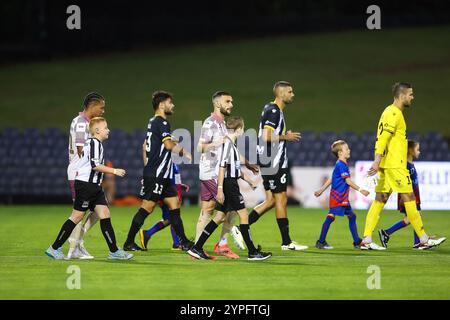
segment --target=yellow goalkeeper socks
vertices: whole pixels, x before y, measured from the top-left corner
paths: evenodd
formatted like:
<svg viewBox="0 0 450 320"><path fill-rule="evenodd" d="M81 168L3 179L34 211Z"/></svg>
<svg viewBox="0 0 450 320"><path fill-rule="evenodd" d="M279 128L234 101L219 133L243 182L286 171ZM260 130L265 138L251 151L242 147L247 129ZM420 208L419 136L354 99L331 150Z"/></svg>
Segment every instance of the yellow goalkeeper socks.
<svg viewBox="0 0 450 320"><path fill-rule="evenodd" d="M407 215L407 217L414 229L419 238L422 238L425 234L425 232L422 220L415 201L409 201L404 203L405 208Z"/></svg>
<svg viewBox="0 0 450 320"><path fill-rule="evenodd" d="M382 211L385 204L376 200L372 203L372 204L367 214L366 219L364 234L364 237L370 239L376 226L377 226L381 211Z"/></svg>

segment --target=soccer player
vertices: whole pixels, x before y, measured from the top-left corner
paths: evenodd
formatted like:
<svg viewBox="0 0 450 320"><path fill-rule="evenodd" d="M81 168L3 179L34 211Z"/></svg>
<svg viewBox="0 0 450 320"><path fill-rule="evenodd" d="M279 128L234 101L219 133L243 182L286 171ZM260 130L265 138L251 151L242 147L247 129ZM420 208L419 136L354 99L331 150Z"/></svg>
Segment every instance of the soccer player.
<svg viewBox="0 0 450 320"><path fill-rule="evenodd" d="M317 198L331 185L329 205L330 207L329 212L323 224L319 240L316 243L316 248L321 249L332 249L334 248L327 243L326 238L330 225L335 219L335 215L342 216L346 215L349 221L349 228L353 238L353 246L358 249L362 239L359 237L356 222L356 216L352 209L349 199L349 191L350 187L359 192L365 196L369 195L369 191L362 189L351 180L349 167L347 162L350 157L351 150L346 142L342 140L338 140L333 143L331 147L331 151L338 159L336 162L331 179L328 179L320 189L314 193Z"/></svg>
<svg viewBox="0 0 450 320"><path fill-rule="evenodd" d="M248 220L248 216L243 197L240 192L238 181L239 177L243 179L251 185L253 189L256 187L241 171L240 156L236 143L237 138L243 134L244 130L244 120L240 117L230 117L227 121L227 128L229 132L225 139L221 149L220 160L220 168L218 174L218 182L217 202L216 206L217 212L216 216L207 224L195 245L187 253L196 259L212 259L203 251L203 245L218 226L225 218L226 213L236 210L240 218L240 229L246 245L248 249L248 260L264 260L271 257L271 253L262 252L260 246L256 249L251 238Z"/></svg>
<svg viewBox="0 0 450 320"><path fill-rule="evenodd" d="M298 142L302 136L297 132L287 131L284 115L284 110L287 105L293 102L294 98L293 86L288 82L284 81L280 81L274 84L273 91L276 99L265 106L261 117L259 129L257 153L258 157L258 163L260 167L267 200L255 207L249 216L249 225L255 223L261 216L274 207L276 210L276 217L282 239L281 250L305 250L309 247L297 243L291 240L289 232L289 222L287 216L287 197L286 193L287 187L288 166L287 153L287 141Z"/></svg>
<svg viewBox="0 0 450 320"><path fill-rule="evenodd" d="M89 120L95 117L101 117L105 111L105 98L101 95L95 92L91 92L84 98L83 105L83 112L80 112L78 116L73 119L70 126L69 141L69 163L67 173L73 201L75 201L75 180L77 172L77 168L82 158L83 147L87 139L90 138L89 127ZM94 258L86 249L84 245L84 236L95 224L99 219L93 212L89 212L84 222L80 221L75 228L69 238L70 247L67 256L71 259L92 259Z"/></svg>
<svg viewBox="0 0 450 320"><path fill-rule="evenodd" d="M151 237L156 233L170 225L169 214L169 207L160 199L159 205L162 211L162 219L155 223L153 226L146 230L140 230L139 234L142 247L145 251L147 248L147 244ZM172 184L177 192L179 201L181 207L182 197L182 193L183 189L189 192L189 186L182 183L181 178L181 172L178 166L173 162L173 173ZM170 229L173 242L172 247L173 250L181 250L180 241L172 225ZM144 165L146 164L146 160L144 160Z"/></svg>
<svg viewBox="0 0 450 320"><path fill-rule="evenodd" d="M413 190L416 200L417 209L420 213L421 209L421 204L420 197L419 184L417 172L415 167L413 161L418 159L420 155L420 144L417 142L409 139L408 144L408 151L407 168L410 174L411 181L413 186ZM392 225L389 229L381 229L378 231L380 239L382 245L387 248L387 244L389 240L391 235L395 232L405 227L410 224L408 219L406 216L405 218ZM402 213L406 215L405 207L402 199L400 195L398 195L398 210ZM421 241L414 230L414 241L413 248L418 249Z"/></svg>
<svg viewBox="0 0 450 320"><path fill-rule="evenodd" d="M394 99L393 103L384 110L379 121L377 129L377 138L375 146L375 159L368 172L369 177L379 174L378 184L375 189L376 193L376 197L367 214L364 234L364 238L361 244L361 249L366 250L384 250L385 248L376 244L372 241L372 234L378 222L380 214L391 193L396 192L399 194L404 204L408 220L411 224L420 240L419 249L427 249L438 245L445 241L445 237L435 239L428 236L425 231L421 217L417 209L415 196L413 191L411 178L407 168L407 136L406 123L403 114L404 109L410 107L414 98L412 86L408 83L401 82L393 85L393 93Z"/></svg>
<svg viewBox="0 0 450 320"><path fill-rule="evenodd" d="M217 177L219 161L219 154L223 144L227 131L225 121L225 117L231 114L233 106L233 100L230 93L223 91L213 93L212 102L214 109L213 113L205 120L202 126L200 139L197 148L201 155L199 166L199 173L201 192L201 210L196 229L196 236L195 241L197 241L202 233L206 225L211 221L216 203L217 187ZM231 212L226 215L226 219L223 224L222 231L219 242L215 244L214 249L215 253L223 255L228 258L233 259L240 258L237 254L232 251L227 242L228 235L234 225L233 221L236 216L236 212ZM242 237L239 230L235 230L232 234L238 247L245 249ZM254 172L258 171L257 167L250 164L247 160L242 157L247 168Z"/></svg>
<svg viewBox="0 0 450 320"><path fill-rule="evenodd" d="M143 171L143 185L140 195L143 200L140 208L133 218L123 250L130 251L144 250L135 244L134 239L148 215L152 213L157 203L162 199L169 208L169 220L181 242L182 249L186 251L190 248L193 243L187 239L180 213L180 204L177 193L172 184L173 172L172 152L176 153L187 158L189 162L192 160L191 154L174 141L173 142L170 125L167 119L173 113L174 105L172 95L164 91L155 91L152 97L152 103L154 111L154 116L149 121L146 140L146 158L148 159Z"/></svg>
<svg viewBox="0 0 450 320"><path fill-rule="evenodd" d="M64 255L60 249L72 232L78 223L83 220L84 215L87 210L94 211L96 215L100 218L100 224L101 230L109 248L109 254L108 259L119 260L126 260L131 259L133 255L125 252L117 247L116 242L115 233L111 223L110 213L105 195L101 186L104 174L110 173L122 177L127 173L122 169L110 168L104 165L104 154L102 142L108 139L110 130L108 129L106 120L100 116L90 119L89 128L92 137L86 141L83 149L82 156L78 164L77 171L77 175L75 179L75 195L74 208L70 217L63 225L54 243L46 250L45 254L50 257L58 260L65 259Z"/></svg>

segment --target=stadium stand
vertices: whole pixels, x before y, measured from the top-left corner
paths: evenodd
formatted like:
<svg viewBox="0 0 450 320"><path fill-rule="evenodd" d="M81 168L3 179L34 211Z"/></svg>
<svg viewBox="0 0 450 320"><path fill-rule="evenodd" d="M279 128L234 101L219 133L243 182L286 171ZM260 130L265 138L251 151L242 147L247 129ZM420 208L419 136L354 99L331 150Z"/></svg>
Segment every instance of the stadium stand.
<svg viewBox="0 0 450 320"><path fill-rule="evenodd" d="M0 195L19 196L69 196L69 191L66 174L68 159L67 152L68 136L58 129L50 128L41 132L36 129L28 129L22 132L14 128L7 128L0 132L0 167L5 169L0 176ZM372 160L375 137L372 132L359 135L352 132L346 132L339 134L332 132L315 133L311 132L303 132L301 143L289 143L289 159L292 166L332 166L335 160L330 151L330 144L337 139L343 139L348 142L352 151L352 160ZM140 192L142 169L142 161L141 146L146 134L145 130L137 129L129 133L121 130L115 130L110 134L110 138L104 144L108 160L113 162L114 166L126 169L128 175L123 179L116 179L118 197L129 195L136 195ZM410 138L421 142L422 161L450 161L450 152L448 143L442 135L438 133L431 132L426 134L412 133L408 134ZM183 181L192 187L186 197L195 197L199 194L198 169L197 165L181 165ZM247 142L245 153L249 155L249 146Z"/></svg>

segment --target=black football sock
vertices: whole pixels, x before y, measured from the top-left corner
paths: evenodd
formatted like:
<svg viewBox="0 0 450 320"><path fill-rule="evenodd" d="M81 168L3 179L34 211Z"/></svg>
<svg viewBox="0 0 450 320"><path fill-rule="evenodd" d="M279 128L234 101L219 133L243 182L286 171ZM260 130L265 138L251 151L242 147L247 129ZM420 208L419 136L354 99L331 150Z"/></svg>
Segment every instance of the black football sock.
<svg viewBox="0 0 450 320"><path fill-rule="evenodd" d="M105 218L107 219L102 219L100 220L100 224L101 230L109 248L109 251L113 253L117 251L118 249L116 243L116 239L114 231L111 223L111 219L109 218Z"/></svg>
<svg viewBox="0 0 450 320"><path fill-rule="evenodd" d="M181 241L181 243L184 243L188 241L188 240L185 234L184 229L183 223L180 214L180 209L176 209L174 210L170 210L169 213L169 220L174 229L176 234L177 234Z"/></svg>
<svg viewBox="0 0 450 320"><path fill-rule="evenodd" d="M62 225L62 226L60 231L55 241L52 246L53 249L56 250L59 248L66 242L76 225L74 222L69 219Z"/></svg>
<svg viewBox="0 0 450 320"><path fill-rule="evenodd" d="M244 241L245 242L248 249L249 254L252 254L256 252L257 251L254 245L252 239L251 241L250 229L248 224L240 224L240 230L242 234Z"/></svg>
<svg viewBox="0 0 450 320"><path fill-rule="evenodd" d="M260 217L260 215L253 209L251 213L249 215L249 225L251 225L257 221Z"/></svg>
<svg viewBox="0 0 450 320"><path fill-rule="evenodd" d="M287 218L278 218L277 221L280 231L282 239L282 245L288 245L292 242L290 237L289 234L289 222Z"/></svg>
<svg viewBox="0 0 450 320"><path fill-rule="evenodd" d="M134 243L135 236L144 223L145 220L150 213L144 209L140 208L133 218L127 238L126 243Z"/></svg>
<svg viewBox="0 0 450 320"><path fill-rule="evenodd" d="M210 236L216 229L219 226L212 220L207 224L199 238L195 245L195 248L200 249L204 248L203 247L203 246Z"/></svg>

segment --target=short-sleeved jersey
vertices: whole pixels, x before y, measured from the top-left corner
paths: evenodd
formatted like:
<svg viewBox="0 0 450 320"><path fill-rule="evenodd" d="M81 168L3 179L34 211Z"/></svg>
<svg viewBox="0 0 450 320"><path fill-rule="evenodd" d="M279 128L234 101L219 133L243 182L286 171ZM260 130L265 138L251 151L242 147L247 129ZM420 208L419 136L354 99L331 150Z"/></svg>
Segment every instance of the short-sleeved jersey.
<svg viewBox="0 0 450 320"><path fill-rule="evenodd" d="M265 106L261 116L258 137L257 155L258 165L262 168L261 172L264 176L264 168L286 169L288 165L286 141L273 142L265 141L262 137L264 129L272 130L275 135L281 135L286 133L286 126L283 112L273 101Z"/></svg>
<svg viewBox="0 0 450 320"><path fill-rule="evenodd" d="M213 114L204 121L201 131L200 142L206 144L213 143L219 141L224 138L227 134L227 129L224 120L217 116ZM199 176L200 180L205 181L215 179L217 179L217 174L219 162L219 154L221 149L220 145L206 152L201 154L199 166Z"/></svg>
<svg viewBox="0 0 450 320"><path fill-rule="evenodd" d="M83 149L82 156L78 164L76 180L92 183L99 185L102 183L103 177L103 173L93 170L96 167L100 165L104 165L104 155L102 143L98 139L94 138L89 138L85 143Z"/></svg>
<svg viewBox="0 0 450 320"><path fill-rule="evenodd" d="M148 160L143 172L143 176L147 178L153 178L172 179L173 175L173 164L171 156L171 151L166 149L164 145L165 141L172 139L170 125L167 120L158 115L149 120L146 141L146 156Z"/></svg>
<svg viewBox="0 0 450 320"><path fill-rule="evenodd" d="M421 204L420 194L419 185L418 175L415 167L413 163L407 162L407 168L409 172L414 194L415 194L416 202L417 206ZM403 201L401 199L400 193L398 196L398 210L402 210L404 207Z"/></svg>
<svg viewBox="0 0 450 320"><path fill-rule="evenodd" d="M225 168L224 177L227 178L232 178L236 179L240 178L241 174L240 154L238 149L235 143L228 137L227 137L222 147L220 158L220 167Z"/></svg>
<svg viewBox="0 0 450 320"><path fill-rule="evenodd" d="M341 160L337 160L332 176L332 181L330 195L329 204L330 208L341 206L350 206L349 197L349 192L350 186L346 183L346 179L350 178L350 172L347 164Z"/></svg>
<svg viewBox="0 0 450 320"><path fill-rule="evenodd" d="M80 112L78 116L73 119L70 126L69 139L68 152L69 150L69 163L72 163L80 159L78 158L77 147L81 147L85 145L86 140L90 138L89 127L89 120L86 116L84 112Z"/></svg>
<svg viewBox="0 0 450 320"><path fill-rule="evenodd" d="M379 144L378 140L383 131L389 132L392 136L386 147L381 159L380 168L405 168L407 163L407 138L406 123L402 111L394 105L390 105L384 110L378 123L377 140L375 147L376 153L380 153L378 149Z"/></svg>

